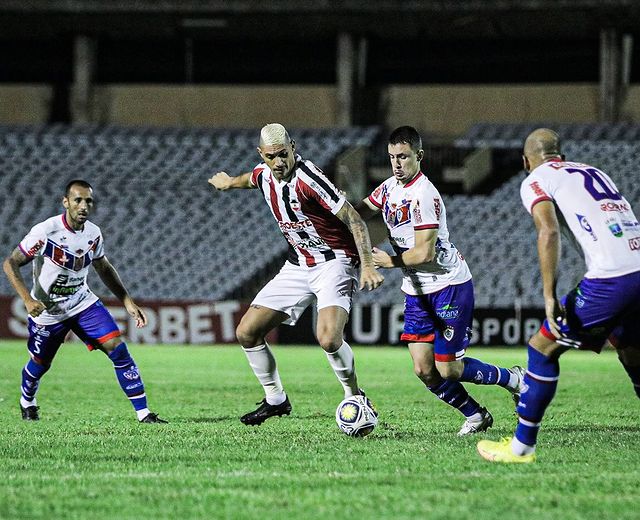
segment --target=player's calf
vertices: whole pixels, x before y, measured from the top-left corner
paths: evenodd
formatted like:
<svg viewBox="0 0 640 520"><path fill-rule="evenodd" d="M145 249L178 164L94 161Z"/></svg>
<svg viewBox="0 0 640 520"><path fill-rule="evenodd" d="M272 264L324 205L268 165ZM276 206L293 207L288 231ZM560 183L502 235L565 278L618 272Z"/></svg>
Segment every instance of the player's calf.
<svg viewBox="0 0 640 520"><path fill-rule="evenodd" d="M31 359L26 364L22 371L21 394L20 403L21 415L24 420L38 420L39 418L37 402L35 397L38 389L40 380L50 367L50 364L37 363L35 360Z"/></svg>
<svg viewBox="0 0 640 520"><path fill-rule="evenodd" d="M144 420L153 413L148 409L144 385L137 366L130 354L125 343L121 342L112 350L107 353L113 364L117 379L123 391L131 403L140 422L167 422L160 420L158 421Z"/></svg>

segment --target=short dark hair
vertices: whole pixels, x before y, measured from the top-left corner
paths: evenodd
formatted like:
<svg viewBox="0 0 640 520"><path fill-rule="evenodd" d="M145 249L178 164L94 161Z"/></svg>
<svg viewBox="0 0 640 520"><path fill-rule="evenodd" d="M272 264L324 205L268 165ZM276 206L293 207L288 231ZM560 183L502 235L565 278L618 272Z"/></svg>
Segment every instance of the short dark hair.
<svg viewBox="0 0 640 520"><path fill-rule="evenodd" d="M419 133L414 127L408 126L401 126L392 131L389 137L389 144L395 144L404 143L409 144L412 150L415 151L422 149L422 141Z"/></svg>
<svg viewBox="0 0 640 520"><path fill-rule="evenodd" d="M93 189L91 185L87 182L83 180L79 179L75 179L73 180L72 180L66 185L65 190L65 197L69 197L70 189L74 186L79 186L83 188Z"/></svg>

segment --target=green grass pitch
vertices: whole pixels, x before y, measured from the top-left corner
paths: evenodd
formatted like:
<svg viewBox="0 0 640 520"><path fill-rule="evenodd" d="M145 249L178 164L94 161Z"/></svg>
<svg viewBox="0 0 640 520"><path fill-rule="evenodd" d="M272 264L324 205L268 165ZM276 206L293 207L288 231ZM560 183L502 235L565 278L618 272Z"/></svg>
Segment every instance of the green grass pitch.
<svg viewBox="0 0 640 520"><path fill-rule="evenodd" d="M498 439L512 433L515 423L511 398L504 389L467 385L473 395L494 413L495 426L481 437L457 438L462 417L425 390L413 374L408 354L403 348L355 348L360 382L379 409L381 422L372 435L363 439L348 438L339 432L333 417L342 392L320 348L274 347L280 371L294 408L291 417L271 419L260 427L244 427L237 418L263 396L239 347L131 347L145 381L151 408L170 421L168 425L139 425L116 381L109 361L99 352L89 353L79 344L65 345L40 387L41 422L28 423L19 419L18 400L20 372L27 357L23 342L4 342L0 344L0 518L86 518L90 519L193 518L325 519L329 518L452 519L504 518L567 519L638 518L638 484L640 480L640 406L627 377L613 353L569 353L561 360L562 374L557 395L548 412L539 440L538 460L534 465L506 466L484 462L474 450L478 438ZM525 363L526 350L519 348L497 349L472 348L467 354L507 366Z"/></svg>

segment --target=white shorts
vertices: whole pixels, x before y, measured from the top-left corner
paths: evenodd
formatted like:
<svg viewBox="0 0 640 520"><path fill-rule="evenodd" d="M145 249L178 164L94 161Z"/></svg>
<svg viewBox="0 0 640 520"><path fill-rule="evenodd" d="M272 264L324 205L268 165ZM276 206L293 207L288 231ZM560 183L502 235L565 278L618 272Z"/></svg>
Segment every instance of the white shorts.
<svg viewBox="0 0 640 520"><path fill-rule="evenodd" d="M308 306L317 299L317 310L331 306L339 306L350 312L352 298L357 286L357 269L352 266L349 259L335 259L312 267L296 266L287 261L277 275L263 287L251 304L256 305L286 313L290 318L282 323L289 325L294 325Z"/></svg>

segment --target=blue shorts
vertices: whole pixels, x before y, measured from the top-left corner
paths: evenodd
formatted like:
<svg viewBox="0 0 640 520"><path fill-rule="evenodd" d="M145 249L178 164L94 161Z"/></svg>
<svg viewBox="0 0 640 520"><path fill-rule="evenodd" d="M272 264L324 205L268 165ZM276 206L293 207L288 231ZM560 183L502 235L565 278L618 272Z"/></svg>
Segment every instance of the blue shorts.
<svg viewBox="0 0 640 520"><path fill-rule="evenodd" d="M404 329L400 340L412 343L433 343L435 360L445 362L457 360L462 358L469 343L471 334L474 304L473 282L470 280L462 284L449 286L433 293L419 296L405 295Z"/></svg>
<svg viewBox="0 0 640 520"><path fill-rule="evenodd" d="M562 330L563 336L575 342L578 348L600 352L608 338L612 344L621 348L632 346L636 347L640 346L640 271L618 277L602 279L582 279L578 286L561 299L566 315L567 324ZM545 337L555 340L546 319L540 331Z"/></svg>
<svg viewBox="0 0 640 520"><path fill-rule="evenodd" d="M38 362L46 365L50 364L69 331L73 331L87 346L89 350L93 350L112 338L121 336L120 331L112 316L105 307L102 302L98 301L79 313L59 323L51 325L38 325L30 317L28 321L29 336L27 346L32 357Z"/></svg>

